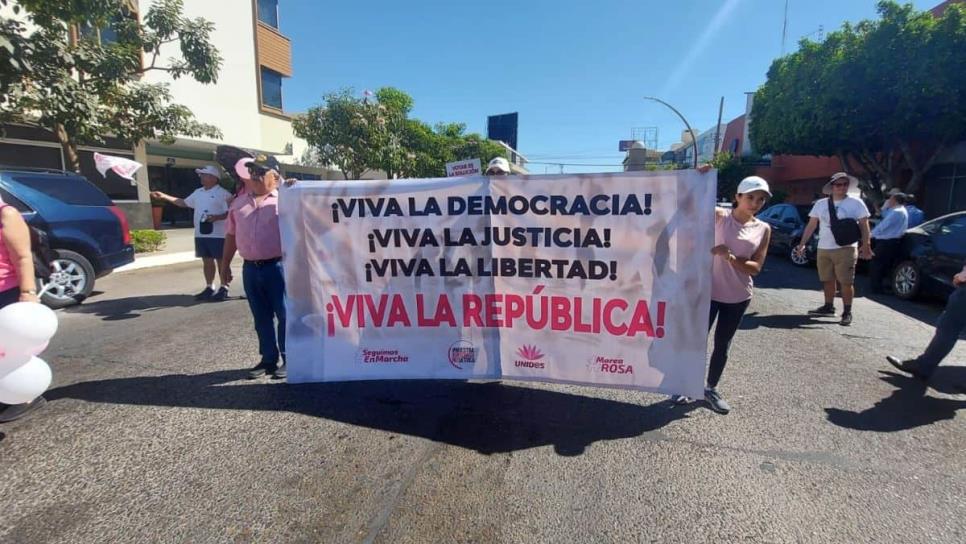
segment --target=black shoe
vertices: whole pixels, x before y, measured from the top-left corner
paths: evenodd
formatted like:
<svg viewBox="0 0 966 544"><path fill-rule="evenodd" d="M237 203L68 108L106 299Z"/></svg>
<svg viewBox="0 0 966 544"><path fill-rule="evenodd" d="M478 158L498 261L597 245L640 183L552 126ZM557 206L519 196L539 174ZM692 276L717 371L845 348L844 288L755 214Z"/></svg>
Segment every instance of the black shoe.
<svg viewBox="0 0 966 544"><path fill-rule="evenodd" d="M809 311L808 310L808 314L813 315L835 315L835 310L833 305L829 304L825 304L817 308Z"/></svg>
<svg viewBox="0 0 966 544"><path fill-rule="evenodd" d="M210 287L206 287L203 291L194 296L194 300L199 301L203 301L211 299L215 291Z"/></svg>
<svg viewBox="0 0 966 544"><path fill-rule="evenodd" d="M287 375L287 370L286 365L283 363L277 367L272 374L272 379L279 380L286 379Z"/></svg>
<svg viewBox="0 0 966 544"><path fill-rule="evenodd" d="M840 325L843 326L850 326L852 323L853 318L851 312L847 313L844 313L841 318Z"/></svg>
<svg viewBox="0 0 966 544"><path fill-rule="evenodd" d="M277 363L269 363L263 361L248 371L248 379L256 379L269 374L272 374L276 371Z"/></svg>
<svg viewBox="0 0 966 544"><path fill-rule="evenodd" d="M45 398L41 396L28 403L12 405L0 411L0 423L6 423L14 421L23 417L45 406L47 402Z"/></svg>
<svg viewBox="0 0 966 544"><path fill-rule="evenodd" d="M213 302L219 302L227 300L229 297L229 291L227 287L223 286L209 299Z"/></svg>
<svg viewBox="0 0 966 544"><path fill-rule="evenodd" d="M903 361L891 355L886 357L888 362L897 369L914 377L924 382L929 380L929 375L922 372L918 364L915 360Z"/></svg>

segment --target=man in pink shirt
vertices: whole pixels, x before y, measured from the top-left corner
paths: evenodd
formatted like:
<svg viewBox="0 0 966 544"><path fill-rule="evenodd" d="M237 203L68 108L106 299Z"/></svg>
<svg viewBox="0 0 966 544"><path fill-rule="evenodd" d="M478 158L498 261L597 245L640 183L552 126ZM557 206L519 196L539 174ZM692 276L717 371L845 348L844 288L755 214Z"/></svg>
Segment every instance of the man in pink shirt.
<svg viewBox="0 0 966 544"><path fill-rule="evenodd" d="M260 155L247 164L251 176L247 191L234 199L228 213L222 267L223 275L222 282L230 281L230 264L237 250L244 260L243 271L243 285L253 318L259 342L260 362L249 371L249 380L270 374L275 379L286 378L285 359L285 334L286 318L284 301L285 289L282 268L282 253L277 206L278 199L279 165L275 157Z"/></svg>

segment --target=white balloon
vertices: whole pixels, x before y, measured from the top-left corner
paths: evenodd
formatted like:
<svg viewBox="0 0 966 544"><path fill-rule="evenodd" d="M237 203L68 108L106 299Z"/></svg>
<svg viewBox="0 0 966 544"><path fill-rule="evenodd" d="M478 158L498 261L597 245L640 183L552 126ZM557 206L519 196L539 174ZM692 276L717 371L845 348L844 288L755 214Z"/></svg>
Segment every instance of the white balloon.
<svg viewBox="0 0 966 544"><path fill-rule="evenodd" d="M52 378L51 370L47 363L36 357L32 357L27 363L0 378L0 402L8 404L21 404L29 402L40 396L50 385Z"/></svg>
<svg viewBox="0 0 966 544"><path fill-rule="evenodd" d="M0 379L30 361L32 354L26 353L7 353L0 351Z"/></svg>
<svg viewBox="0 0 966 544"><path fill-rule="evenodd" d="M0 309L0 352L21 354L26 353L33 354L52 338L57 331L58 325L56 314L51 310L42 304L30 302L18 302Z"/></svg>

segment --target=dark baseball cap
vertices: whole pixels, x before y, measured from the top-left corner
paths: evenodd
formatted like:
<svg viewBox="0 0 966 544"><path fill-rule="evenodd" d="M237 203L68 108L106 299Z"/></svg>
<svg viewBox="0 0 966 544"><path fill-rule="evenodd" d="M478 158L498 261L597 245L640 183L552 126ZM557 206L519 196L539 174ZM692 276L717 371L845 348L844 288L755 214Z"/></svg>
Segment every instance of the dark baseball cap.
<svg viewBox="0 0 966 544"><path fill-rule="evenodd" d="M272 155L267 155L262 153L258 153L253 158L253 160L246 165L249 171L260 172L262 173L271 170L280 171L280 164L276 158Z"/></svg>

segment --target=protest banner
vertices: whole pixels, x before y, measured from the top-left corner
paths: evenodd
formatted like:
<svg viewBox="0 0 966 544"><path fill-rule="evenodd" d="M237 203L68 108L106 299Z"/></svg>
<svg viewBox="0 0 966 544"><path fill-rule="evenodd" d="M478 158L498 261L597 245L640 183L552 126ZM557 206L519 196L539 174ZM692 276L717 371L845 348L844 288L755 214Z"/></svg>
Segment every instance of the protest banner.
<svg viewBox="0 0 966 544"><path fill-rule="evenodd" d="M472 177L455 179L301 182L281 192L280 205L288 313L287 356L290 382L391 379L511 379L588 384L701 396L705 370L716 176L690 170L583 175Z"/></svg>
<svg viewBox="0 0 966 544"><path fill-rule="evenodd" d="M447 163L445 164L447 177L453 177L479 175L482 173L481 166L481 162L479 158L467 160Z"/></svg>

